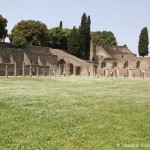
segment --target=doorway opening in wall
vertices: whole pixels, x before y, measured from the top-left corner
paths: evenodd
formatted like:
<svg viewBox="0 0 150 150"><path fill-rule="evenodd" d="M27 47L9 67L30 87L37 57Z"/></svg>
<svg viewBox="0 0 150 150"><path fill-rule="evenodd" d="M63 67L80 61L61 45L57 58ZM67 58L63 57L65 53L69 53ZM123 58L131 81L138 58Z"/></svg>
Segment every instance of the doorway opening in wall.
<svg viewBox="0 0 150 150"><path fill-rule="evenodd" d="M66 64L64 60L62 59L60 59L57 64L58 68L59 68L61 73L60 72L61 75L64 74L65 68L65 64Z"/></svg>
<svg viewBox="0 0 150 150"><path fill-rule="evenodd" d="M123 58L124 58L123 54L122 57Z"/></svg>
<svg viewBox="0 0 150 150"><path fill-rule="evenodd" d="M128 66L128 62L127 60L124 64L124 68L127 68Z"/></svg>
<svg viewBox="0 0 150 150"><path fill-rule="evenodd" d="M102 62L101 64L101 68L107 67L106 66L106 62Z"/></svg>
<svg viewBox="0 0 150 150"><path fill-rule="evenodd" d="M72 63L69 64L70 70L70 75L73 75L74 71L74 67Z"/></svg>
<svg viewBox="0 0 150 150"><path fill-rule="evenodd" d="M140 63L139 59L136 63L136 67L137 69L140 68Z"/></svg>
<svg viewBox="0 0 150 150"><path fill-rule="evenodd" d="M113 68L117 67L117 62L113 62Z"/></svg>
<svg viewBox="0 0 150 150"><path fill-rule="evenodd" d="M32 69L32 75L35 76L36 74L36 68L34 66Z"/></svg>
<svg viewBox="0 0 150 150"><path fill-rule="evenodd" d="M76 69L76 75L81 75L81 67L77 66Z"/></svg>

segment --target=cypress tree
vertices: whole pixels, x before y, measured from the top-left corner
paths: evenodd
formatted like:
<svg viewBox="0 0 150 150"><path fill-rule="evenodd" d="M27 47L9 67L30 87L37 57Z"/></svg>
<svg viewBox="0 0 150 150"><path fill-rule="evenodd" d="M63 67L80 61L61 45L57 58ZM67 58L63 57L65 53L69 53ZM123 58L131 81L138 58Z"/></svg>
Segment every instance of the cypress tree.
<svg viewBox="0 0 150 150"><path fill-rule="evenodd" d="M149 53L148 49L149 41L148 35L148 31L147 27L146 27L142 29L139 37L139 43L138 48L139 56L143 56L143 57L148 55Z"/></svg>
<svg viewBox="0 0 150 150"><path fill-rule="evenodd" d="M90 16L87 17L85 13L84 13L81 19L81 24L79 28L79 40L80 38L79 47L80 51L78 53L80 58L85 59L89 59L90 49L90 38L91 40L90 35L90 27L91 23Z"/></svg>
<svg viewBox="0 0 150 150"><path fill-rule="evenodd" d="M68 49L69 53L78 57L78 52L79 50L78 51L79 46L79 42L78 38L79 40L78 35L78 31L75 27L75 25L70 33L68 40Z"/></svg>
<svg viewBox="0 0 150 150"><path fill-rule="evenodd" d="M84 13L81 19L81 24L79 28L79 34L80 44L80 48L79 57L83 59L86 59L86 53L85 55L87 44L86 35L87 21L87 17L85 13Z"/></svg>
<svg viewBox="0 0 150 150"><path fill-rule="evenodd" d="M90 54L90 44L91 38L90 29L91 21L90 16L88 16L87 23L87 34L86 38L87 36L87 41L86 54L86 58L88 61Z"/></svg>
<svg viewBox="0 0 150 150"><path fill-rule="evenodd" d="M62 30L63 27L63 24L61 20L59 26Z"/></svg>

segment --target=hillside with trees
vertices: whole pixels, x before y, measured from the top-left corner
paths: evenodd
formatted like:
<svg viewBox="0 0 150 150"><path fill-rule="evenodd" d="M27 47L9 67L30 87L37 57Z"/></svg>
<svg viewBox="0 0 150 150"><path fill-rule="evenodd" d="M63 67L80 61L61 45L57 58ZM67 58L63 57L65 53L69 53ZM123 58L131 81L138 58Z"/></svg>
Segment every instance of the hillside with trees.
<svg viewBox="0 0 150 150"><path fill-rule="evenodd" d="M49 47L56 49L60 49L65 51L82 59L88 60L89 59L90 51L90 44L91 40L96 43L102 44L105 45L117 45L117 43L116 39L114 35L111 31L102 31L92 32L90 31L91 27L91 21L90 16L88 16L84 13L81 18L81 22L79 27L76 28L75 26L71 29L63 28L63 23L61 20L59 26L48 29L48 27L43 23L39 21L31 20L23 20L17 23L13 28L11 32L11 34L9 34L9 38L13 46L17 48L24 48L28 45L42 46ZM6 28L7 26L7 19L2 17L0 14L0 41L4 41L8 34L6 33L8 32Z"/></svg>

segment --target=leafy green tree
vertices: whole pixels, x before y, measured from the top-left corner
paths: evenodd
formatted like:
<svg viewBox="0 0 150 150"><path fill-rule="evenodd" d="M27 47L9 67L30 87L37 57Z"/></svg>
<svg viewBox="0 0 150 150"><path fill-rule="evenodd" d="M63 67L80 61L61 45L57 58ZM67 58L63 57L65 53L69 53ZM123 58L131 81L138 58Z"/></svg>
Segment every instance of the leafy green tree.
<svg viewBox="0 0 150 150"><path fill-rule="evenodd" d="M18 37L14 37L12 41L12 45L16 48L26 48L27 46L27 41L24 37L20 36L16 36Z"/></svg>
<svg viewBox="0 0 150 150"><path fill-rule="evenodd" d="M80 43L79 41L80 46L79 47L80 51L79 53L79 57L83 59L89 59L90 49L90 45L89 47L90 43L90 27L91 23L90 16L87 17L85 13L84 13L81 19L81 23L79 29L79 35Z"/></svg>
<svg viewBox="0 0 150 150"><path fill-rule="evenodd" d="M144 58L144 56L148 56L149 52L148 44L149 45L148 31L147 27L146 27L142 29L139 37L139 43L138 48L139 56L143 56Z"/></svg>
<svg viewBox="0 0 150 150"><path fill-rule="evenodd" d="M56 27L54 28L50 28L52 29L48 30L48 40L47 38L48 42L48 45L49 47L63 50L67 50L68 48L68 39L70 32L70 30L66 29L61 29L60 27Z"/></svg>
<svg viewBox="0 0 150 150"><path fill-rule="evenodd" d="M101 31L103 32L97 31L99 32L91 32L91 37L92 41L103 45L113 45L113 46L117 45L117 43L116 39L114 35L111 31Z"/></svg>
<svg viewBox="0 0 150 150"><path fill-rule="evenodd" d="M4 19L2 15L0 15L0 41L3 41L4 43L4 41L8 34L7 35L8 32L6 28L7 26L7 20L5 17Z"/></svg>
<svg viewBox="0 0 150 150"><path fill-rule="evenodd" d="M29 20L25 20L27 21L23 21L19 22L16 26L15 25L11 32L10 39L10 41L12 41L14 37L20 36L25 38L26 39L28 44L30 45L43 46L47 46L47 40L46 42L47 36L47 26L39 21Z"/></svg>
<svg viewBox="0 0 150 150"><path fill-rule="evenodd" d="M73 55L78 56L79 48L79 37L78 30L74 27L76 26L74 26L70 33L70 35L68 39L68 52Z"/></svg>

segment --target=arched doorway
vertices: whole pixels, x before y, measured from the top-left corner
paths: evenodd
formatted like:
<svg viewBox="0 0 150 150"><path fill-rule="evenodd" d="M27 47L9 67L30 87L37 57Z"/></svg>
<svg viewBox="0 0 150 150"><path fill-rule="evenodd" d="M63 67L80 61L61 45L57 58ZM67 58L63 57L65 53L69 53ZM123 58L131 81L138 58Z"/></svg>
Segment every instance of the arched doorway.
<svg viewBox="0 0 150 150"><path fill-rule="evenodd" d="M101 68L107 67L106 66L106 62L102 62L101 64Z"/></svg>
<svg viewBox="0 0 150 150"><path fill-rule="evenodd" d="M74 67L72 63L70 63L69 66L70 75L73 75L74 73Z"/></svg>
<svg viewBox="0 0 150 150"><path fill-rule="evenodd" d="M113 68L117 67L117 62L113 62Z"/></svg>
<svg viewBox="0 0 150 150"><path fill-rule="evenodd" d="M140 68L140 61L139 59L136 63L136 68Z"/></svg>
<svg viewBox="0 0 150 150"><path fill-rule="evenodd" d="M59 68L60 74L61 75L65 74L65 64L66 64L64 60L62 59L60 59L57 64L58 68Z"/></svg>
<svg viewBox="0 0 150 150"><path fill-rule="evenodd" d="M76 68L76 75L81 75L81 68L82 67L78 66Z"/></svg>
<svg viewBox="0 0 150 150"><path fill-rule="evenodd" d="M124 68L127 68L128 66L128 62L127 60L124 64Z"/></svg>

